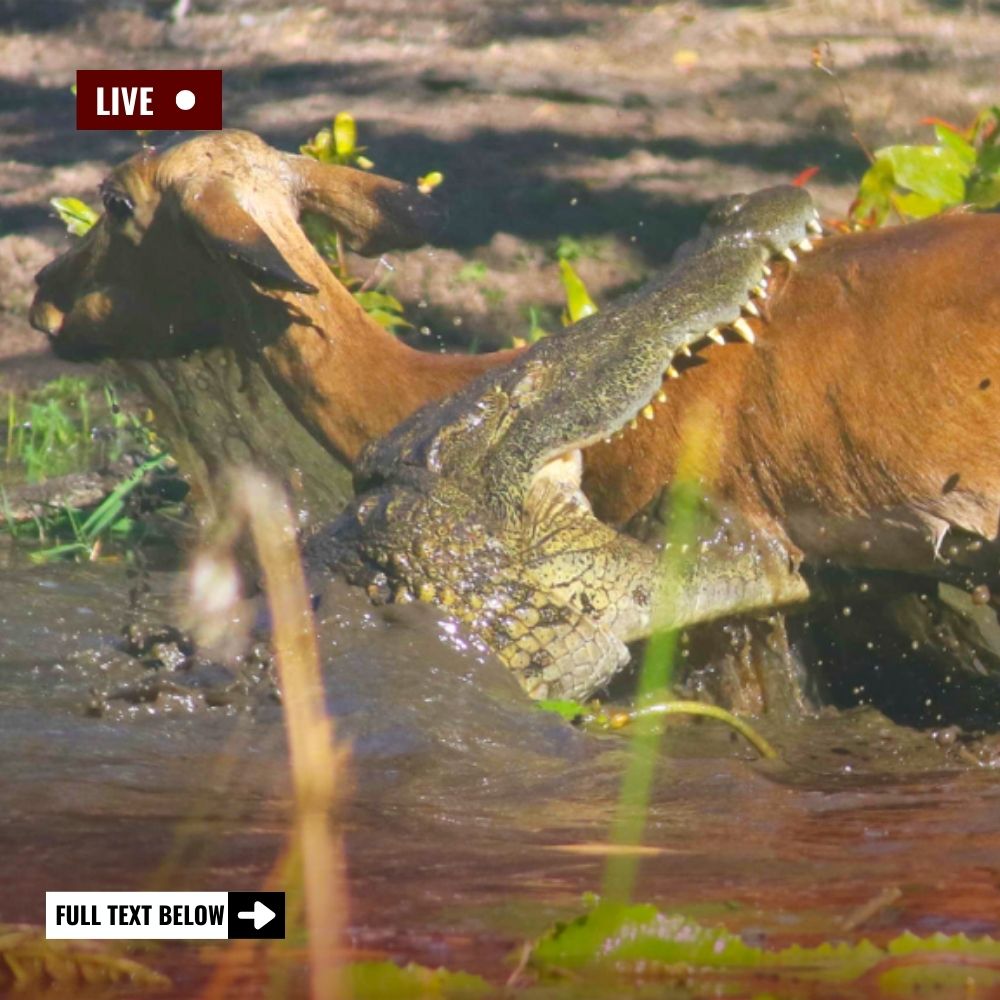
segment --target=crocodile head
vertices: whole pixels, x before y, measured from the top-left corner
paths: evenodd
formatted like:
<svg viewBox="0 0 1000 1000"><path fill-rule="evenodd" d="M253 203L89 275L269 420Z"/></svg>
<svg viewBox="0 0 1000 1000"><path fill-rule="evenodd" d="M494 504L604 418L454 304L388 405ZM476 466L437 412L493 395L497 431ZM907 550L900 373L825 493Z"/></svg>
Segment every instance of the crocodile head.
<svg viewBox="0 0 1000 1000"><path fill-rule="evenodd" d="M311 541L307 554L313 566L342 572L380 601L424 600L445 607L509 665L532 696L586 697L629 659L625 645L661 624L679 625L733 611L739 600L700 600L698 587L717 594L720 574L748 585L763 572L760 558L748 553L745 566L695 567L681 592L674 588L666 608L654 615L660 572L655 553L597 520L580 488L581 448L624 432L666 398L678 359L722 338L725 327L752 341L753 335L743 316L766 286L769 259L810 247L808 235L819 227L810 197L799 187L783 186L729 199L713 211L699 235L681 248L665 274L651 286L608 309L536 344L504 369L494 369L442 403L425 407L367 450L355 474L359 497L343 516Z"/></svg>

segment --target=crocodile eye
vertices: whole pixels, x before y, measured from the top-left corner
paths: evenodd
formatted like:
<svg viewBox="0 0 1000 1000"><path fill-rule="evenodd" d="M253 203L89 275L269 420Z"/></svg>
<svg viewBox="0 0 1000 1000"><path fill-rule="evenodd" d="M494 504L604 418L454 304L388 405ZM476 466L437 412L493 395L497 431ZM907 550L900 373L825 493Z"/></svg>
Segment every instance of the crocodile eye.
<svg viewBox="0 0 1000 1000"><path fill-rule="evenodd" d="M134 204L129 197L120 190L109 184L104 184L101 188L102 202L107 213L115 222L122 223L131 218L134 210Z"/></svg>

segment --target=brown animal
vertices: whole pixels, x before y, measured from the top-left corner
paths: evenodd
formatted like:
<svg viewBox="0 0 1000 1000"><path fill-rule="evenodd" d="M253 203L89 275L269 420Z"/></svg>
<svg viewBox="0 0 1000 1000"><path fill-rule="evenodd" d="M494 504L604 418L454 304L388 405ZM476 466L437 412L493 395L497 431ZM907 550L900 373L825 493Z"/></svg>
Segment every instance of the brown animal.
<svg viewBox="0 0 1000 1000"><path fill-rule="evenodd" d="M411 350L370 318L328 268L298 225L301 213L323 216L340 231L349 247L368 255L422 243L437 213L431 201L406 185L354 169L321 165L310 158L277 152L252 133L231 130L198 136L160 152L144 150L115 169L101 187L106 212L86 237L37 275L39 290L30 316L33 325L52 334L56 352L67 358L151 359L182 356L195 349L227 343L242 360L258 354L269 377L301 420L341 459L351 461L365 443L387 431L423 403L446 394L505 357L501 354L444 356Z"/></svg>
<svg viewBox="0 0 1000 1000"><path fill-rule="evenodd" d="M411 350L377 324L333 275L299 226L300 216L309 213L330 222L353 248L370 255L423 242L437 218L432 202L406 185L374 175L276 151L248 132L226 131L202 135L160 151L144 150L116 168L101 187L106 212L86 237L40 272L30 322L52 335L55 351L70 359L111 358L143 390L156 412L158 426L194 487L199 509L209 516L217 506L224 467L250 461L289 485L308 519L322 520L334 515L351 495L349 464L367 441L379 436L423 403L447 394L490 365L504 361L503 354L443 356Z"/></svg>
<svg viewBox="0 0 1000 1000"><path fill-rule="evenodd" d="M952 562L994 565L1000 506L997 429L1000 421L1000 217L956 215L885 231L828 238L787 273L776 273L762 320L750 320L758 335L756 348L739 342L707 349L702 363L665 384L666 401L625 438L587 450L585 487L600 518L623 524L644 507L674 475L687 416L695 405L711 410L713 428L722 438L716 494L752 523L781 539L798 557L937 574ZM259 386L270 384L299 421L337 458L351 462L362 447L425 402L441 397L509 354L443 356L412 351L373 322L329 272L298 224L300 212L322 213L344 233L348 243L368 252L415 242L429 209L425 199L394 181L277 152L247 132L199 136L160 153L141 153L115 170L104 186L105 216L86 239L41 272L32 319L65 355L141 359L178 357L197 347L225 345L241 361L242 383L229 382L227 405L247 406L241 387L250 371ZM284 435L270 436L270 461L296 460ZM212 453L211 438L195 450Z"/></svg>
<svg viewBox="0 0 1000 1000"><path fill-rule="evenodd" d="M773 277L764 319L749 321L758 334L756 347L736 343L713 349L706 364L690 368L671 384L668 402L657 409L656 417L612 445L592 448L584 486L604 519L621 523L673 477L688 412L708 406L721 441L715 491L747 519L789 543L810 561L944 575L966 582L969 565L997 571L996 542L1000 525L1000 266L1000 216L953 214L902 227L825 239L793 267Z"/></svg>

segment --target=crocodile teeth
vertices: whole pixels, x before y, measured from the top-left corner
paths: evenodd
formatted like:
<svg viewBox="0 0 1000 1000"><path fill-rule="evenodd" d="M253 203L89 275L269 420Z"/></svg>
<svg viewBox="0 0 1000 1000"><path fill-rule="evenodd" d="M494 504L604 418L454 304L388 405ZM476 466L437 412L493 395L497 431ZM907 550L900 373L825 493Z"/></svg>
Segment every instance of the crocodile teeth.
<svg viewBox="0 0 1000 1000"><path fill-rule="evenodd" d="M780 253L783 257L792 263L796 263L798 259L794 251L790 248L786 248Z"/></svg>
<svg viewBox="0 0 1000 1000"><path fill-rule="evenodd" d="M766 284L762 283L755 286L751 289L752 294L758 298L763 299L767 299L767 289Z"/></svg>
<svg viewBox="0 0 1000 1000"><path fill-rule="evenodd" d="M690 347L686 344L682 344L678 351L684 356L687 357L692 357L692 352Z"/></svg>
<svg viewBox="0 0 1000 1000"><path fill-rule="evenodd" d="M815 235L821 235L823 230L822 224L817 217L809 220L806 224L807 229Z"/></svg>
<svg viewBox="0 0 1000 1000"><path fill-rule="evenodd" d="M665 392L661 389L657 394L656 398L657 402L661 403L665 403L667 400L667 396Z"/></svg>
<svg viewBox="0 0 1000 1000"><path fill-rule="evenodd" d="M748 300L743 307L746 312L755 317L760 317L760 311L754 302Z"/></svg>
<svg viewBox="0 0 1000 1000"><path fill-rule="evenodd" d="M610 437L605 437L603 440L606 445L610 445L612 442L612 438Z"/></svg>
<svg viewBox="0 0 1000 1000"><path fill-rule="evenodd" d="M633 418L630 422L629 426L631 430L636 430L638 426L638 418Z"/></svg>
<svg viewBox="0 0 1000 1000"><path fill-rule="evenodd" d="M673 365L669 365L666 370L666 375L670 378L675 379L681 377L679 372Z"/></svg>
<svg viewBox="0 0 1000 1000"><path fill-rule="evenodd" d="M706 336L715 343L721 345L725 343L725 340L718 328L712 328L707 332Z"/></svg>
<svg viewBox="0 0 1000 1000"><path fill-rule="evenodd" d="M766 264L762 264L762 271L766 277L770 277L772 273L772 269Z"/></svg>
<svg viewBox="0 0 1000 1000"><path fill-rule="evenodd" d="M803 251L808 252L813 249L813 245L811 241L807 238L803 238L798 244L798 248Z"/></svg>
<svg viewBox="0 0 1000 1000"><path fill-rule="evenodd" d="M647 404L642 411L642 415L648 420L653 420L655 415L654 409L652 405Z"/></svg>
<svg viewBox="0 0 1000 1000"><path fill-rule="evenodd" d="M755 343L755 335L752 329L743 317L740 317L732 323L733 329L747 342L751 344Z"/></svg>

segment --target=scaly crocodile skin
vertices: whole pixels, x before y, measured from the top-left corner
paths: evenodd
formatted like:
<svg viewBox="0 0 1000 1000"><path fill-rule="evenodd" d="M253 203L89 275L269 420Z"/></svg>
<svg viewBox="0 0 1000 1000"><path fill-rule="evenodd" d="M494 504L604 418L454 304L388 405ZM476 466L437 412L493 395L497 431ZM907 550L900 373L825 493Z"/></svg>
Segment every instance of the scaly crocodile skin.
<svg viewBox="0 0 1000 1000"><path fill-rule="evenodd" d="M691 558L677 565L665 583L657 553L596 520L579 488L581 447L626 430L667 387L675 358L721 336L722 326L753 339L741 313L766 283L768 258L809 248L808 233L819 228L810 197L800 188L784 186L730 199L713 211L700 235L682 247L664 275L650 288L534 346L506 368L490 372L444 402L425 407L364 453L355 479L360 496L346 512L312 541L306 554L314 568L342 572L380 601L420 599L445 607L503 659L533 697L587 697L629 659L625 644L659 627L676 626L805 597L804 584L790 568L786 554L732 533L721 521L704 533Z"/></svg>

